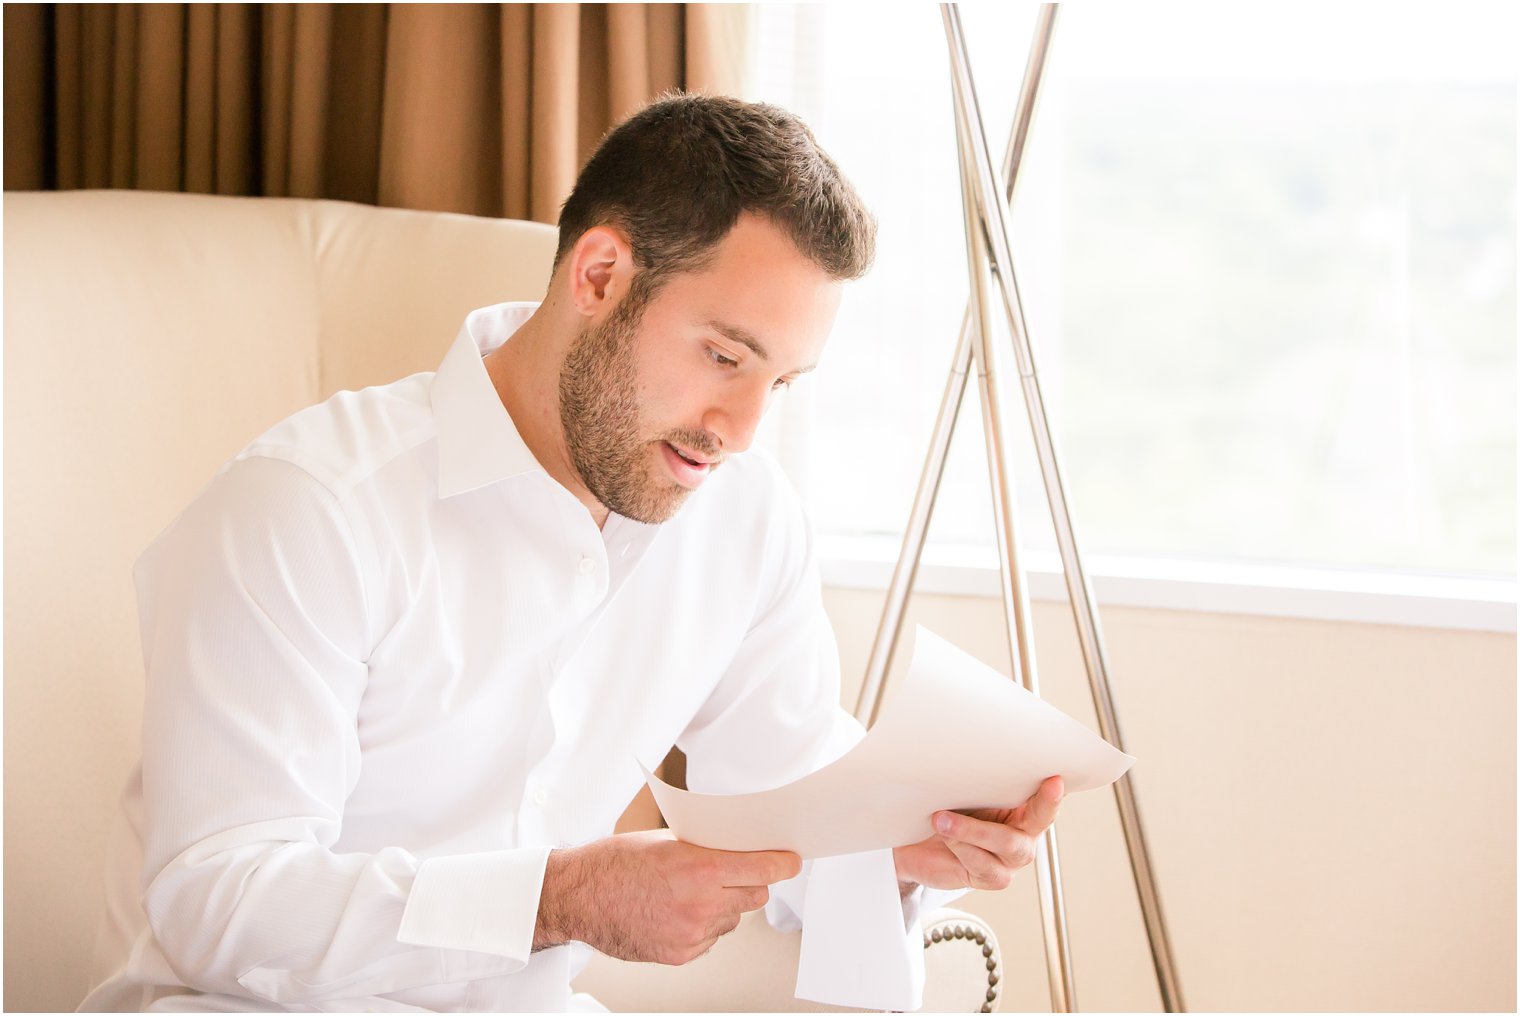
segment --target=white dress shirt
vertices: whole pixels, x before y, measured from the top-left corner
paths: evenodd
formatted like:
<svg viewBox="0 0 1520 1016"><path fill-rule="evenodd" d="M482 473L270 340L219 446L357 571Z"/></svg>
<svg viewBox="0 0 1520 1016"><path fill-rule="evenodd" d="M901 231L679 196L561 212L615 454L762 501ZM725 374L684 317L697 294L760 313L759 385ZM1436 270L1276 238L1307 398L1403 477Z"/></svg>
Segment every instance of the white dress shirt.
<svg viewBox="0 0 1520 1016"><path fill-rule="evenodd" d="M765 789L805 775L848 749L861 730L838 706L838 661L801 508L773 461L754 452L729 459L668 523L651 527L613 514L599 530L586 508L538 465L506 412L480 360L531 315L533 304L504 304L472 312L438 370L329 399L282 422L237 455L145 553L134 569L147 678L141 762L124 795L99 986L83 1007L512 1010L563 1010L589 950L580 945L530 951L548 851L605 837L642 784L639 763L654 767L674 742L687 753L692 790L725 793ZM863 950L861 963L896 965L908 986L895 1008L916 1008L922 965L917 926L814 913L809 907L804 949ZM868 893L897 895L888 852L856 856ZM784 927L804 912L807 873L773 893L772 919ZM849 1002L846 983L828 1000Z"/></svg>

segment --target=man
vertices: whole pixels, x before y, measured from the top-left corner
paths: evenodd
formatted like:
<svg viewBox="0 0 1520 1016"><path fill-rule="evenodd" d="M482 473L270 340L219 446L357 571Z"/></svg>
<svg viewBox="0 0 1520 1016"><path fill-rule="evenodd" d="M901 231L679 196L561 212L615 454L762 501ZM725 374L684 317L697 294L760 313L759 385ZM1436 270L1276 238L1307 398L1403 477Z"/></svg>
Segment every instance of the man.
<svg viewBox="0 0 1520 1016"><path fill-rule="evenodd" d="M808 919L912 966L920 888L1003 887L1056 814L1059 780L1010 812L935 816L940 834L918 844L822 863L808 878L794 854L712 852L657 834L609 835L642 778L673 742L687 751L692 789L735 793L785 783L844 753L861 731L838 707L837 660L800 507L772 462L745 452L774 393L817 365L845 281L866 271L875 229L857 196L800 122L778 108L684 95L651 105L611 133L585 168L562 213L554 272L543 305L502 305L473 312L437 372L330 399L276 426L237 456L144 555L136 569L147 683L142 762L124 797L123 862L112 889L110 965L85 1008L564 1010L587 945L623 958L683 964L762 905L779 924L795 923L810 889L829 882L904 900L905 923L855 929L848 914Z"/></svg>

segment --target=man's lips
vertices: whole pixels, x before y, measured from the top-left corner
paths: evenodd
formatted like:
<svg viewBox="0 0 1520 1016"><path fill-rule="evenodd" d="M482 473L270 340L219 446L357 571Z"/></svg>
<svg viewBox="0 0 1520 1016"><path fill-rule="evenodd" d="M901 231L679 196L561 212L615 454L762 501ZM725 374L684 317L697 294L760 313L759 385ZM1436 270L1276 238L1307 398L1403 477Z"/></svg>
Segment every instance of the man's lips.
<svg viewBox="0 0 1520 1016"><path fill-rule="evenodd" d="M717 460L703 455L693 451L683 446L677 445L671 442L665 442L681 456L696 465L712 465L716 464Z"/></svg>
<svg viewBox="0 0 1520 1016"><path fill-rule="evenodd" d="M661 441L661 451L669 470L680 485L692 490L700 485L720 460L711 460L665 441Z"/></svg>

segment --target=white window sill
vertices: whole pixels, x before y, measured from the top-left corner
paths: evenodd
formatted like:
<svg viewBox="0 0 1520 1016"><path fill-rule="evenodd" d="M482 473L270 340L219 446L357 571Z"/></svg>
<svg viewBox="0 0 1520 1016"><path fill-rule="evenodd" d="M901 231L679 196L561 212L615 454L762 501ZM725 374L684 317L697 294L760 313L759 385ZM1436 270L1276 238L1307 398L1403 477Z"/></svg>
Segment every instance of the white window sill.
<svg viewBox="0 0 1520 1016"><path fill-rule="evenodd" d="M1516 629L1516 584L1512 579L1410 574L1208 561L1086 555L1083 559L1100 606L1120 606L1515 633ZM900 539L880 536L819 536L816 546L824 585L841 588L883 590L888 586L900 547ZM915 585L915 592L996 597L1001 594L996 553L991 548L927 545ZM1067 592L1057 553L1050 551L1025 551L1024 564L1032 599L1065 601Z"/></svg>

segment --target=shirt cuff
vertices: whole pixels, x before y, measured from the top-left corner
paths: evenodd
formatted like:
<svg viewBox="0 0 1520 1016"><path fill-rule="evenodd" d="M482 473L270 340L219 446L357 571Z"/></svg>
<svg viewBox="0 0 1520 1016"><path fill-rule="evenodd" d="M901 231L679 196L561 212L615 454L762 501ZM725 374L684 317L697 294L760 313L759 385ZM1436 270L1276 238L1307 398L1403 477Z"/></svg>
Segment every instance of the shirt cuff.
<svg viewBox="0 0 1520 1016"><path fill-rule="evenodd" d="M891 849L816 859L809 874L802 923L802 938L796 992L798 998L837 1005L892 1011L914 1011L922 1005L923 969L921 937L916 928L905 934L902 901Z"/></svg>
<svg viewBox="0 0 1520 1016"><path fill-rule="evenodd" d="M934 889L919 885L904 901L905 926L910 932L921 924L922 919L940 908L945 907L969 893L969 887L951 890Z"/></svg>
<svg viewBox="0 0 1520 1016"><path fill-rule="evenodd" d="M429 858L420 865L404 910L396 940L402 944L481 952L506 957L524 966L530 958L549 847L538 847Z"/></svg>

